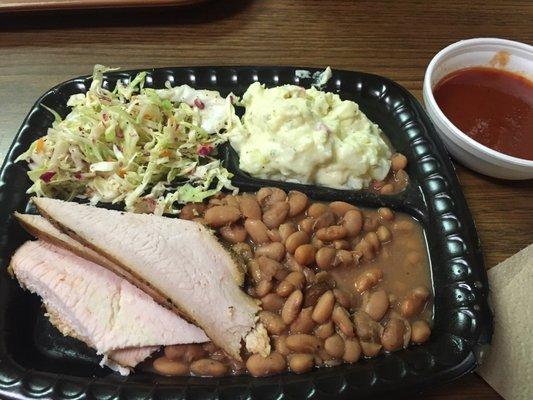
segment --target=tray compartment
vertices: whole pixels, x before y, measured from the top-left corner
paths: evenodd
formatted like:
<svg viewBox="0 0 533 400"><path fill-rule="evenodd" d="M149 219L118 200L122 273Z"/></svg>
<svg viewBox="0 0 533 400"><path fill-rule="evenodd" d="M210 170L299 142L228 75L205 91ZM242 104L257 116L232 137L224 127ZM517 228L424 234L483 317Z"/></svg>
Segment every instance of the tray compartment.
<svg viewBox="0 0 533 400"><path fill-rule="evenodd" d="M62 337L44 318L38 299L21 290L3 271L0 276L0 395L9 399L19 395L63 399L81 396L99 398L201 398L218 396L222 398L250 397L254 399L306 397L314 393L314 398L346 398L402 391L418 391L428 386L452 380L473 370L478 365L478 352L491 341L492 319L487 303L488 286L477 234L452 165L442 144L421 106L404 88L385 78L357 72L335 70L325 89L339 93L342 98L356 101L369 118L379 124L395 148L407 156L410 183L404 192L394 195L382 196L363 191L348 191L254 179L239 170L235 152L226 144L221 151L223 162L235 174L234 183L243 190L252 191L266 185L301 190L316 200L342 200L369 207L387 206L412 215L422 224L427 238L435 296L433 333L429 343L354 364L320 369L301 375L289 373L258 379L247 376L216 378L167 378L140 372L124 378L100 369L94 352L75 340ZM53 117L41 104L52 108L64 116L68 113L66 102L70 95L86 91L92 80L86 76L62 83L44 94L36 103L23 123L0 171L0 266L5 270L13 251L29 237L12 218L13 211L31 211L25 191L29 186L24 163L13 164L13 160L51 125ZM241 96L250 83L258 80L270 86L288 83L309 87L312 80L299 78L294 71L305 68L313 73L319 70L310 68L274 67L185 67L149 69L146 87L162 88L166 82L220 91L223 96L232 92ZM128 82L140 71L123 71L107 73L103 84L109 89L120 79Z"/></svg>

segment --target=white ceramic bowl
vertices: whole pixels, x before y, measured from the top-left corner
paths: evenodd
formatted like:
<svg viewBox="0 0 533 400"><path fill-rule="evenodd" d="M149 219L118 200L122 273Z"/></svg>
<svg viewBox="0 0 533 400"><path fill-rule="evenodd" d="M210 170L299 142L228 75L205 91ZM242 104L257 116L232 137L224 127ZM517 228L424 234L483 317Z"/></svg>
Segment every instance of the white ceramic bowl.
<svg viewBox="0 0 533 400"><path fill-rule="evenodd" d="M533 161L513 157L491 149L475 141L455 126L444 114L438 106L433 95L433 88L440 79L452 72L463 68L475 66L494 66L495 60L501 60L506 57L498 58L499 51L510 56L504 66L496 65L510 71L520 72L533 79L533 46L518 42L494 38L476 38L457 42L441 50L431 61L425 73L423 88L423 98L427 112L450 153L459 161L466 166L480 173L498 178L516 180L533 178Z"/></svg>

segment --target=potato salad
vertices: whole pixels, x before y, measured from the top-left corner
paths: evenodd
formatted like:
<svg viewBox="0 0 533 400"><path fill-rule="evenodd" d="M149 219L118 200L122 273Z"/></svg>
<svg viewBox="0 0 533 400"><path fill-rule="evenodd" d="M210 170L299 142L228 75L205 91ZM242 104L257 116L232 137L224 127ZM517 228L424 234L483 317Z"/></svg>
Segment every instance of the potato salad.
<svg viewBox="0 0 533 400"><path fill-rule="evenodd" d="M272 88L267 88L259 83L253 83L244 94L242 101L246 111L240 124L234 124L229 132L230 142L240 157L240 168L251 175L260 178L319 185L342 189L361 189L367 187L372 180L382 181L387 175L390 168L391 150L383 138L381 129L366 117L355 102L341 99L337 94L321 91L315 88L306 89L291 84Z"/></svg>

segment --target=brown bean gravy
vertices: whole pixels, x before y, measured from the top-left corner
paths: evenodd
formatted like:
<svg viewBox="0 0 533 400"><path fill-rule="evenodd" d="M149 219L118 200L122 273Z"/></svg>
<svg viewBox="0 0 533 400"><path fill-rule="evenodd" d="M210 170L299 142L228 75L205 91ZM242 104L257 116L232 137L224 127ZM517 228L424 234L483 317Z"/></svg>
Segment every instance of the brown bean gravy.
<svg viewBox="0 0 533 400"><path fill-rule="evenodd" d="M335 280L337 287L352 293L352 307L356 308L362 305L364 296L353 291L356 278L377 267L383 271L383 278L373 289L384 289L391 299L392 310L399 310L401 300L406 296L409 291L421 286L431 289L431 281L429 263L425 239L422 228L418 222L408 215L403 213L394 212L394 220L390 221L379 218L378 210L362 209L365 216L371 221L378 220L380 224L388 228L392 234L391 240L385 243L380 251L372 261L364 262L357 268L338 268L330 272ZM412 322L420 316L427 321L431 321L432 315L432 302L430 298L417 318L407 318Z"/></svg>
<svg viewBox="0 0 533 400"><path fill-rule="evenodd" d="M258 315L258 324L268 332L271 354L264 358L253 346L243 345L243 362L232 360L212 344L167 346L161 355L154 360L152 366L156 373L173 376L183 375L216 376L247 373L256 376L266 376L289 370L296 373L304 373L314 368L350 363L425 342L429 339L432 314L431 277L424 235L420 224L409 216L386 208L374 209L356 207L344 202L312 202L304 193L293 191L288 193L276 188L264 188L255 193L243 193L237 196L223 195L212 199L206 204L188 204L182 209L181 218L195 220L210 227L242 262L246 269L244 291L261 302L262 308Z"/></svg>

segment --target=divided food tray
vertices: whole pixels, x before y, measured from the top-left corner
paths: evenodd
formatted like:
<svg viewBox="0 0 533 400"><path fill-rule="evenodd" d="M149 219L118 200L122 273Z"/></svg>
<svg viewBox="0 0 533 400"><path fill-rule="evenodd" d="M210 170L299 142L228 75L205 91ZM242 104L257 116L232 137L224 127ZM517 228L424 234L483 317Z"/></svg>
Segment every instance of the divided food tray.
<svg viewBox="0 0 533 400"><path fill-rule="evenodd" d="M141 398L174 399L218 398L225 399L359 398L378 394L420 391L427 387L452 380L472 371L478 364L484 347L491 342L492 317L487 304L488 284L477 233L452 165L444 147L421 106L407 90L386 78L357 72L335 70L324 90L338 93L342 98L356 101L364 113L381 127L396 150L407 156L410 182L406 190L396 195L380 195L365 191L351 191L255 179L238 169L238 155L226 144L219 151L225 164L234 174L233 183L244 191L254 191L263 186L277 186L287 190L296 188L316 200L341 200L364 206L376 207L385 206L410 214L422 224L427 239L435 297L432 335L428 343L353 364L319 369L300 375L288 372L267 378L244 376L217 378L182 377L168 378L139 371L126 378L98 366L99 359L94 352L78 341L62 336L45 318L38 298L25 292L6 273L10 258L16 248L30 238L12 217L12 212L32 210L26 191L30 184L25 163L12 163L35 139L45 134L54 118L42 105L57 110L62 117L68 113L67 102L70 95L86 91L92 81L90 75L70 80L51 89L38 100L22 124L0 172L0 343L0 396L6 398L34 397L63 399L84 398L110 399ZM194 67L190 68L164 68L148 70L145 87L162 88L167 80L173 85L188 84L197 88L219 90L223 96L231 92L240 96L252 82L259 81L268 85L295 84L310 87L312 80L299 78L298 69L306 69L313 73L317 69L284 67ZM118 79L129 80L140 71L107 73L103 85L112 89Z"/></svg>

